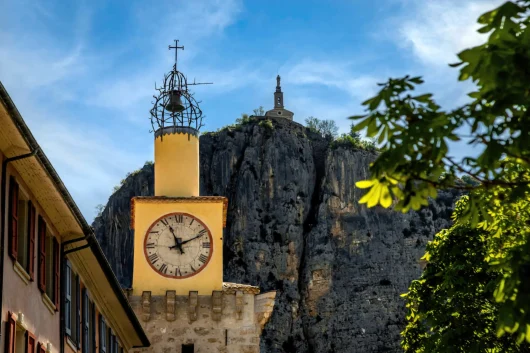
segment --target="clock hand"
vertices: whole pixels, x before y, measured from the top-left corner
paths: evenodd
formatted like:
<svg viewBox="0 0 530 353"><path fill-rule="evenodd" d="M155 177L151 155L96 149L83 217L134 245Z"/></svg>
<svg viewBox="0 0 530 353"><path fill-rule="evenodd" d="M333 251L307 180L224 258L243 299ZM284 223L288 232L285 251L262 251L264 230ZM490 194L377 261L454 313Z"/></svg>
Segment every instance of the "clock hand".
<svg viewBox="0 0 530 353"><path fill-rule="evenodd" d="M171 246L169 248L170 250L176 247L181 253L182 254L184 254L184 252L182 248L182 242L180 242L178 237L176 236L172 227L170 226L169 225L169 229L175 240L176 244L177 245Z"/></svg>
<svg viewBox="0 0 530 353"><path fill-rule="evenodd" d="M202 236L202 234L198 235L193 238L187 240L180 243L182 245L187 243L198 238Z"/></svg>

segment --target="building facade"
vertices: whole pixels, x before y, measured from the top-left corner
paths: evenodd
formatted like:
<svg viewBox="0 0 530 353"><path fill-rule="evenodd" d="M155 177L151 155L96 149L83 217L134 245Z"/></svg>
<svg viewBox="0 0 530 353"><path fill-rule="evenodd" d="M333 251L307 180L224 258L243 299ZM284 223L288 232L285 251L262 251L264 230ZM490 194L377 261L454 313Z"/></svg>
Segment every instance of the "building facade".
<svg viewBox="0 0 530 353"><path fill-rule="evenodd" d="M1 332L0 351L8 353L121 353L136 347L149 347L149 341L101 250L90 227L75 204L53 167L31 133L5 89L0 82L0 160L2 164L0 196L0 264Z"/></svg>

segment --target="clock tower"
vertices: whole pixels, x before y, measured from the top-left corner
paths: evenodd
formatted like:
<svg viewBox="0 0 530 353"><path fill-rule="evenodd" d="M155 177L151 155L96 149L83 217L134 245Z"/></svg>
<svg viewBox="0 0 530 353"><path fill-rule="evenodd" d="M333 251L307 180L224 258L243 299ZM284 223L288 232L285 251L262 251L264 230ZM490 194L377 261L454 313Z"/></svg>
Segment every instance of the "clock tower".
<svg viewBox="0 0 530 353"><path fill-rule="evenodd" d="M177 51L185 48L176 44L168 48L175 50L175 62L170 73L166 74L162 86L157 88L151 115L155 152L154 164L155 178L155 195L150 197L134 197L131 201L131 227L134 231L134 260L132 289L128 292L130 302L138 316L144 321L146 331L157 337L150 337L152 345L148 350L156 353L229 352L259 352L259 336L271 313L274 304L275 292L261 294L258 287L248 285L223 282L223 232L226 222L228 199L222 196L199 196L199 131L202 126L202 112L197 101L189 91L189 86L202 83L188 83L186 78L177 68Z"/></svg>

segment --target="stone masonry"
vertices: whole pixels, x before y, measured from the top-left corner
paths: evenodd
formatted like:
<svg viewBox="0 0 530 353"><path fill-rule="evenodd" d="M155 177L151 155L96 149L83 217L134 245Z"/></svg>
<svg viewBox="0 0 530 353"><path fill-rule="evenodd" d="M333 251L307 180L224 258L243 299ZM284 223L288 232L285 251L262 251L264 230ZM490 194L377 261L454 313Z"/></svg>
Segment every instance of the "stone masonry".
<svg viewBox="0 0 530 353"><path fill-rule="evenodd" d="M198 296L196 292L190 292L189 296L175 296L175 291L168 291L165 296L151 296L151 292L144 292L142 296L135 296L129 295L129 300L151 341L151 347L144 349L138 349L134 353L181 353L183 345L194 344L194 353L260 353L260 335L273 310L276 292L270 292L259 294L259 287L230 283L223 283L223 291L214 291L211 296Z"/></svg>

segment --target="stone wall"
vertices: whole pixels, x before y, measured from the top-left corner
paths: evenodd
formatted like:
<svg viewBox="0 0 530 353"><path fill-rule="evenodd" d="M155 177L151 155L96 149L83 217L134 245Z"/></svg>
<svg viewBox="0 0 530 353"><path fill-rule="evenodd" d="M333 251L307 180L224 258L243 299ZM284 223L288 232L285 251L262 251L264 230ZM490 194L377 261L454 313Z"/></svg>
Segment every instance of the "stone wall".
<svg viewBox="0 0 530 353"><path fill-rule="evenodd" d="M190 292L190 296L175 296L174 291L170 291L164 296L151 296L149 291L140 296L129 296L130 303L141 322L151 342L151 347L135 351L137 352L162 353L181 353L183 344L194 344L194 353L218 352L223 353L260 353L260 335L272 312L276 293L270 292L258 295L259 290L255 287L235 285L239 287L226 286L223 291L215 292L210 296L199 296L194 292Z"/></svg>

